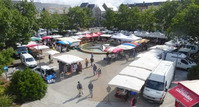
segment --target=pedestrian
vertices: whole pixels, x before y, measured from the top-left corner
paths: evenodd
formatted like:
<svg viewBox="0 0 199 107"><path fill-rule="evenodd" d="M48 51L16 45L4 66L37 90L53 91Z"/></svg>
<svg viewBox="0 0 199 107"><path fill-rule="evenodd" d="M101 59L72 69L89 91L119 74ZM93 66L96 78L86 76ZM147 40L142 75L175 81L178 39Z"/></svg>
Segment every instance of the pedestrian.
<svg viewBox="0 0 199 107"><path fill-rule="evenodd" d="M101 73L101 69L99 67L97 71L98 75L98 79L100 77Z"/></svg>
<svg viewBox="0 0 199 107"><path fill-rule="evenodd" d="M93 95L93 85L91 81L88 86L91 97L92 99Z"/></svg>
<svg viewBox="0 0 199 107"><path fill-rule="evenodd" d="M91 55L92 59L94 56L92 52Z"/></svg>
<svg viewBox="0 0 199 107"><path fill-rule="evenodd" d="M126 61L127 62L128 62L128 58L129 58L128 54L125 55Z"/></svg>
<svg viewBox="0 0 199 107"><path fill-rule="evenodd" d="M79 71L82 72L82 65L80 61L79 64Z"/></svg>
<svg viewBox="0 0 199 107"><path fill-rule="evenodd" d="M85 61L86 69L88 66L88 59L86 57Z"/></svg>
<svg viewBox="0 0 199 107"><path fill-rule="evenodd" d="M53 62L52 61L51 56L50 54L48 58L49 58L49 63Z"/></svg>
<svg viewBox="0 0 199 107"><path fill-rule="evenodd" d="M94 58L92 56L90 59L91 65L91 67L94 61Z"/></svg>
<svg viewBox="0 0 199 107"><path fill-rule="evenodd" d="M83 95L83 89L82 85L78 80L77 88L79 92L78 96L81 97L79 96Z"/></svg>
<svg viewBox="0 0 199 107"><path fill-rule="evenodd" d="M94 63L93 70L93 75L95 75L97 68L97 67Z"/></svg>

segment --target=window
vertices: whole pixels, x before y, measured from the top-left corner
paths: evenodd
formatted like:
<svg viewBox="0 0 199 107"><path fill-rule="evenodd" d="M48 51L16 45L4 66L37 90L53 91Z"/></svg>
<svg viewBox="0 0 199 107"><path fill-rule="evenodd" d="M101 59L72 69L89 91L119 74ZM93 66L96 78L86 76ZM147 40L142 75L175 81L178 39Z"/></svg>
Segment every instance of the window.
<svg viewBox="0 0 199 107"><path fill-rule="evenodd" d="M27 57L26 62L31 62L35 60L32 58L28 58Z"/></svg>
<svg viewBox="0 0 199 107"><path fill-rule="evenodd" d="M146 87L156 90L161 91L165 90L164 89L164 83L152 80L148 80L146 84Z"/></svg>
<svg viewBox="0 0 199 107"><path fill-rule="evenodd" d="M35 70L39 72L40 72L40 68L36 68Z"/></svg>
<svg viewBox="0 0 199 107"><path fill-rule="evenodd" d="M183 60L181 60L182 63L187 65L188 64L187 61Z"/></svg>

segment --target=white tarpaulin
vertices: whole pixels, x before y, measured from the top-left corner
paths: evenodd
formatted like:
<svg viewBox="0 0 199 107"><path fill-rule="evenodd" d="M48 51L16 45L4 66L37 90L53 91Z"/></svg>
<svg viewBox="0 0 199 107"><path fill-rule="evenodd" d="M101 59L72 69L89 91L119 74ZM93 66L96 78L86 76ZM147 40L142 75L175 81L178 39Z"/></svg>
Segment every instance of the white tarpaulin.
<svg viewBox="0 0 199 107"><path fill-rule="evenodd" d="M68 55L70 54L66 55L62 55L54 57L54 59L58 60L59 61L63 62L67 64L70 64L79 62L83 61L83 59L79 57L72 55Z"/></svg>
<svg viewBox="0 0 199 107"><path fill-rule="evenodd" d="M139 54L137 57L141 57L144 58L149 57L154 58L161 59L162 55L162 53L165 51L158 49L153 49L149 51L144 53Z"/></svg>
<svg viewBox="0 0 199 107"><path fill-rule="evenodd" d="M40 45L38 46L34 46L34 48L38 50L49 49L49 47L44 45Z"/></svg>
<svg viewBox="0 0 199 107"><path fill-rule="evenodd" d="M154 57L141 57L143 58L138 58L140 59L136 60L129 64L129 66L143 68L144 69L151 70L151 71L155 69L160 62L160 60Z"/></svg>
<svg viewBox="0 0 199 107"><path fill-rule="evenodd" d="M128 36L129 38L135 41L137 40L141 40L143 38L139 37L138 37L133 34L132 34Z"/></svg>
<svg viewBox="0 0 199 107"><path fill-rule="evenodd" d="M55 38L60 38L64 36L60 35L50 35L50 37Z"/></svg>
<svg viewBox="0 0 199 107"><path fill-rule="evenodd" d="M123 69L120 73L120 75L125 75L133 77L140 79L144 81L148 78L151 72L151 71L144 69L135 67L131 67L127 66L127 67Z"/></svg>
<svg viewBox="0 0 199 107"><path fill-rule="evenodd" d="M125 89L130 91L134 91L139 93L141 89L145 82L146 81L143 81L139 79L124 75L118 75L114 77L108 84L108 85L117 87Z"/></svg>
<svg viewBox="0 0 199 107"><path fill-rule="evenodd" d="M50 50L46 52L47 54L52 55L59 53L61 52L59 52L54 50Z"/></svg>
<svg viewBox="0 0 199 107"><path fill-rule="evenodd" d="M164 45L155 45L155 46L148 48L151 49L160 49L166 51L172 51L176 49L175 47Z"/></svg>

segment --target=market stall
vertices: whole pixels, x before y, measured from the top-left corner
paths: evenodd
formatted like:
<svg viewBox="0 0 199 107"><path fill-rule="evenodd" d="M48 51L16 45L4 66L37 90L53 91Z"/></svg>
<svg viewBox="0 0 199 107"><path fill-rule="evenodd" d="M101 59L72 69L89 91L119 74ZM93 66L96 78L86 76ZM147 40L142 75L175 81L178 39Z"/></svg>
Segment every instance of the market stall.
<svg viewBox="0 0 199 107"><path fill-rule="evenodd" d="M42 50L49 49L49 47L44 45L36 45L38 46L29 47L29 51L31 55L32 53L33 57L38 58L44 58L45 57L42 52Z"/></svg>
<svg viewBox="0 0 199 107"><path fill-rule="evenodd" d="M198 107L199 105L199 87L198 83L199 85L199 80L193 80L189 81L184 81L178 82L178 85L173 88L172 89L168 91L174 98L175 96L176 101L175 102L175 107Z"/></svg>
<svg viewBox="0 0 199 107"><path fill-rule="evenodd" d="M61 55L54 57L53 58L57 60L59 64L59 70L62 74L62 72L69 74L75 72L77 73L83 70L82 69L81 61L83 61L83 59L79 57L72 55L66 54L68 55Z"/></svg>

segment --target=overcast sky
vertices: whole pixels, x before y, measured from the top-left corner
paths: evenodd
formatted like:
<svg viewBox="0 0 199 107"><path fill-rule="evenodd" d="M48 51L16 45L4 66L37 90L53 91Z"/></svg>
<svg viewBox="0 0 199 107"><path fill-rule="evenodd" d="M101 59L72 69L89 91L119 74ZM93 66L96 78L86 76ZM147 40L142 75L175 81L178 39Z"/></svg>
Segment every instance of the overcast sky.
<svg viewBox="0 0 199 107"><path fill-rule="evenodd" d="M112 5L118 6L122 3L126 4L129 3L142 3L144 1L147 3L148 2L154 2L165 1L167 0L34 0L35 2L50 3L66 4L72 6L79 6L81 3L86 2L94 4L101 5L106 2L109 3L114 4Z"/></svg>

